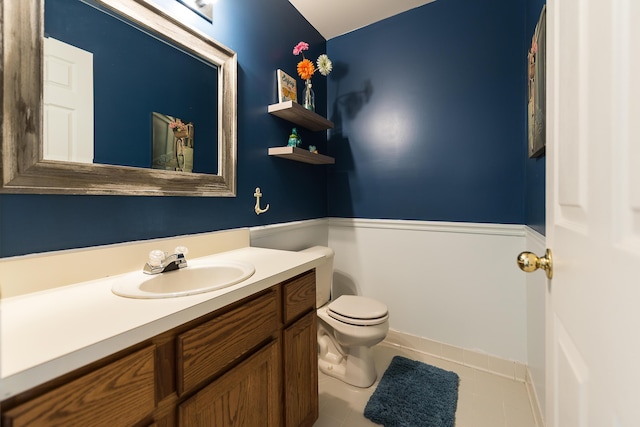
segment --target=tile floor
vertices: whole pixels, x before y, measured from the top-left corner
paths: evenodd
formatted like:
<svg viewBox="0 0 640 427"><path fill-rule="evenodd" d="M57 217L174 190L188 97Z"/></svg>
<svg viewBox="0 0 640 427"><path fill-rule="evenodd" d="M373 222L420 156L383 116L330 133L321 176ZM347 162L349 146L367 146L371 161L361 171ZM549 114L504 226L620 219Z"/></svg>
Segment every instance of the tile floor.
<svg viewBox="0 0 640 427"><path fill-rule="evenodd" d="M362 389L348 385L322 373L319 374L319 389L320 417L313 427L374 427L379 425L371 422L363 416L364 407L394 355L399 355L424 362L443 369L456 372L460 377L459 396L456 417L456 427L536 427L526 388L524 383L441 359L422 353L413 351L382 342L373 349L379 379L370 389Z"/></svg>

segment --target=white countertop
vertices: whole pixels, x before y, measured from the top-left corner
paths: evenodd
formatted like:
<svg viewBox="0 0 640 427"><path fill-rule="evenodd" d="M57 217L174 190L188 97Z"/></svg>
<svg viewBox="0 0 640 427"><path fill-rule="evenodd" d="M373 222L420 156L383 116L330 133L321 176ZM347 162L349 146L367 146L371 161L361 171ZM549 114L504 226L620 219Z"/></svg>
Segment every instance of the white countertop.
<svg viewBox="0 0 640 427"><path fill-rule="evenodd" d="M125 274L0 300L0 401L168 330L295 276L319 265L322 259L315 254L248 247L192 260L231 260L247 262L255 266L256 272L244 282L219 290L189 296L159 299L134 299L117 296L111 292L111 286ZM141 270L126 275L144 276Z"/></svg>

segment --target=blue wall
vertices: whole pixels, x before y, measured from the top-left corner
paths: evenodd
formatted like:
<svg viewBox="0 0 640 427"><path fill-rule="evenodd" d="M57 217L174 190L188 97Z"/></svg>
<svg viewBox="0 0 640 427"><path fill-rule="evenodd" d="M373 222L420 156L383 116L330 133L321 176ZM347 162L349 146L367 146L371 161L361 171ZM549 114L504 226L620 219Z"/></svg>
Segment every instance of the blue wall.
<svg viewBox="0 0 640 427"><path fill-rule="evenodd" d="M545 156L531 159L527 158L526 163L526 212L525 223L538 232L544 235L546 230L545 227L545 181L546 158ZM545 0L527 0L526 23L527 49L529 48L534 31L542 9L546 2Z"/></svg>
<svg viewBox="0 0 640 427"><path fill-rule="evenodd" d="M208 23L175 0L154 0L171 15L217 39L238 53L238 197L230 198L24 195L0 195L0 257L321 217L325 216L509 223L525 223L544 233L544 159L528 160L526 150L526 54L542 0L440 0L326 42L287 0L254 1L248 0L220 0L214 7L214 23ZM337 158L335 167L314 166L266 156L268 146L285 145L292 125L266 113L266 106L276 101L275 69L280 68L294 77L297 59L290 51L299 40L311 43L310 59L326 51L334 62L334 71L327 77L313 77L318 113L327 112L336 125L327 144L324 133L301 130L304 146L311 144ZM255 216L253 191L259 185L271 209L267 214Z"/></svg>
<svg viewBox="0 0 640 427"><path fill-rule="evenodd" d="M327 48L337 70L330 76L328 97L331 107L331 117L338 125L329 140L329 151L337 160L329 175L329 212L330 216L508 223L523 223L525 218L524 181L524 161L526 154L525 2L493 0L440 0L328 41Z"/></svg>
<svg viewBox="0 0 640 427"><path fill-rule="evenodd" d="M247 0L222 0L215 5L212 25L175 0L156 0L169 14L201 30L238 53L238 197L232 198L31 195L0 195L0 256L4 257L23 254L209 231L238 227L322 217L327 216L326 167L309 165L267 156L267 147L286 144L292 125L267 113L267 105L276 102L275 69L281 68L294 77L298 57L292 56L292 49L301 39L311 44L310 54L314 58L325 51L325 40L295 9L287 0L270 0L266 2ZM326 111L326 78L313 78L319 112ZM259 185L264 195L264 203L270 203L271 210L257 217L253 211L254 201L253 192ZM301 130L304 145L314 144L323 152L326 146L325 133L313 133Z"/></svg>

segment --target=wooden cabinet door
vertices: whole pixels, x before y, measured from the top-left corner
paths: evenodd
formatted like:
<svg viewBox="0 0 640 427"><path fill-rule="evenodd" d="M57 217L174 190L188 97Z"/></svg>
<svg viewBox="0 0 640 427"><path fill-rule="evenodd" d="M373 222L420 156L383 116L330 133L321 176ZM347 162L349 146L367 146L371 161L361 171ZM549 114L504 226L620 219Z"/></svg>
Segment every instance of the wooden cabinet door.
<svg viewBox="0 0 640 427"><path fill-rule="evenodd" d="M225 313L178 336L178 349L177 356L178 360L177 381L178 394L182 395L206 383L264 342L278 330L278 315L275 290Z"/></svg>
<svg viewBox="0 0 640 427"><path fill-rule="evenodd" d="M279 427L281 423L280 345L279 341L273 341L248 359L210 384L179 406L179 427L185 427L263 427Z"/></svg>
<svg viewBox="0 0 640 427"><path fill-rule="evenodd" d="M312 426L318 417L318 392L317 337L316 312L312 311L285 330L283 336L284 359L285 415L285 427L293 427Z"/></svg>
<svg viewBox="0 0 640 427"><path fill-rule="evenodd" d="M123 427L134 425L151 414L155 407L154 376L154 347L150 346L134 353L9 410L2 417L3 425L14 427L60 426L69 427L73 426L84 427L88 426Z"/></svg>

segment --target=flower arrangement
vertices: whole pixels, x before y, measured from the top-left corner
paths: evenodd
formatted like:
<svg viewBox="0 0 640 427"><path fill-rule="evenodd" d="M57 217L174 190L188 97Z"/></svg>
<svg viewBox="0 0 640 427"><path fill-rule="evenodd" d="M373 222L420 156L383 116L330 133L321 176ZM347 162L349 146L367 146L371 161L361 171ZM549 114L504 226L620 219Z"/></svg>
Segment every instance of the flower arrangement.
<svg viewBox="0 0 640 427"><path fill-rule="evenodd" d="M303 52L309 49L308 43L301 41L293 48L293 54L297 56L301 54L303 59L297 64L297 73L305 82L305 89L303 97L303 106L308 109L314 111L315 109L315 96L311 87L311 78L317 68L323 76L327 76L332 71L332 62L325 53L319 56L315 64L304 56Z"/></svg>
<svg viewBox="0 0 640 427"><path fill-rule="evenodd" d="M297 71L299 76L304 80L309 80L317 69L323 76L327 76L332 70L332 62L325 53L319 56L315 64L304 56L303 52L309 49L308 43L300 41L293 49L293 54L297 56L301 54L303 59L297 64Z"/></svg>
<svg viewBox="0 0 640 427"><path fill-rule="evenodd" d="M179 118L169 123L169 127L175 132L179 132L188 130L187 124L183 123Z"/></svg>

